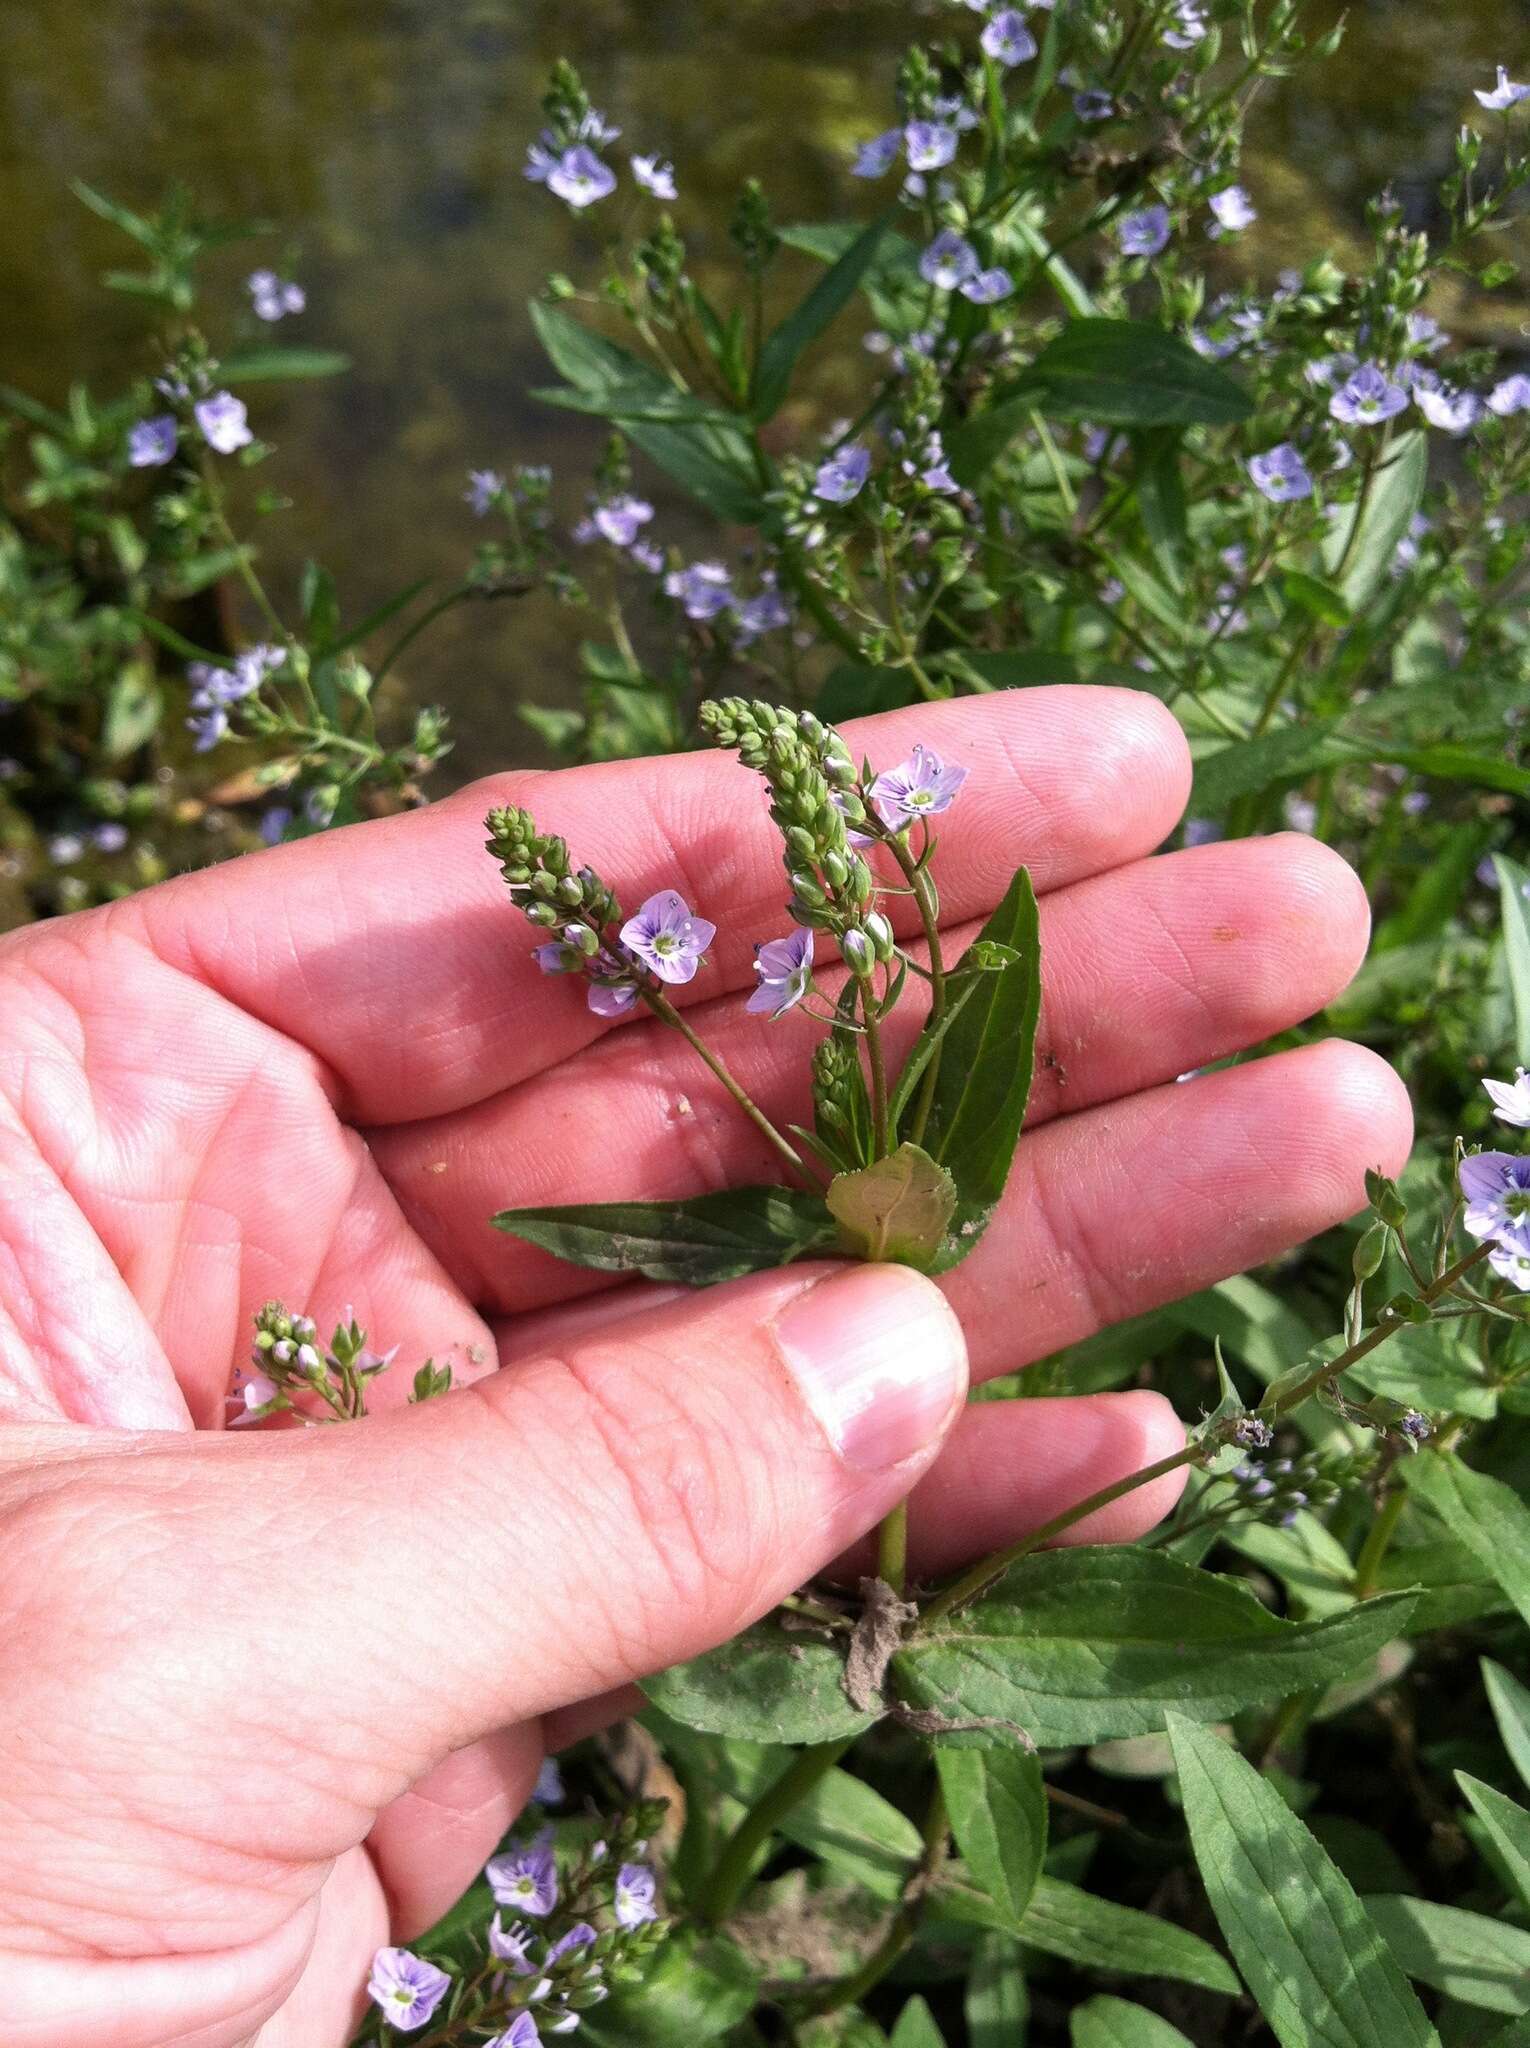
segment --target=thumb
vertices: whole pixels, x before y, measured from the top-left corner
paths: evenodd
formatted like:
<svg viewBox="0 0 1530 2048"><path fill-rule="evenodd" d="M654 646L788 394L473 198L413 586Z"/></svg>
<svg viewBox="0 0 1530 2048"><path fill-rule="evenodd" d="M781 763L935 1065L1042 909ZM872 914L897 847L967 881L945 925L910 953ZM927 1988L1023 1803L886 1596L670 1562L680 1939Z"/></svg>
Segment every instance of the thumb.
<svg viewBox="0 0 1530 2048"><path fill-rule="evenodd" d="M930 1462L964 1402L967 1360L959 1324L934 1283L900 1266L800 1266L668 1302L615 1327L597 1327L433 1403L340 1428L235 1441L215 1463L231 1480L225 1525L244 1560L237 1617L246 1702L257 1693L266 1712L304 1721L326 1700L352 1725L389 1730L388 1756L410 1777L441 1755L491 1730L617 1686L721 1643L819 1570L901 1501Z"/></svg>

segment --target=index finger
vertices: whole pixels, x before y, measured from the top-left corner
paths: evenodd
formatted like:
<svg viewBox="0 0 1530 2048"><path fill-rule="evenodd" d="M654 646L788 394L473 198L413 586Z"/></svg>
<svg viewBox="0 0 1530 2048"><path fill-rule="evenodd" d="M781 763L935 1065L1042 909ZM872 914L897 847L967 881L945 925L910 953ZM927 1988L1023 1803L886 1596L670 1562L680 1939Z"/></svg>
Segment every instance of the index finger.
<svg viewBox="0 0 1530 2048"><path fill-rule="evenodd" d="M727 755L709 752L489 778L422 812L344 829L184 878L134 900L155 952L309 1049L329 1068L340 1113L352 1121L396 1123L467 1107L542 1070L610 1029L588 1011L564 977L540 975L530 956L533 935L514 911L483 843L479 820L493 804L521 803L614 887L630 911L652 891L672 886L719 928L711 967L678 995L703 998L750 982L754 944L786 929L780 843L756 778ZM984 916L1023 861L1042 892L1145 854L1174 826L1189 786L1188 754L1177 721L1145 692L1069 686L928 705L848 723L844 734L856 756L891 766L920 741L970 770L960 800L943 819L938 872L945 918Z"/></svg>

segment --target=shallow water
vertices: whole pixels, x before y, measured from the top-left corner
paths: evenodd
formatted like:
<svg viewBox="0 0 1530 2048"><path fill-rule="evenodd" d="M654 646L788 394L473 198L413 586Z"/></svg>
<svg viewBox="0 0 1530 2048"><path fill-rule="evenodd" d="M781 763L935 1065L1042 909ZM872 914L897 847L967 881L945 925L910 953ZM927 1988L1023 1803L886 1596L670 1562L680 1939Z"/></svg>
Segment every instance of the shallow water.
<svg viewBox="0 0 1530 2048"><path fill-rule="evenodd" d="M106 379L121 361L146 364L141 317L94 282L123 253L116 237L68 194L76 175L131 204L151 203L172 178L188 182L208 214L278 221L278 237L217 259L231 313L244 304L238 281L256 261L290 262L309 290L310 311L280 335L347 351L355 369L335 385L260 388L255 424L281 451L260 475L297 501L269 530L273 584L289 591L304 555L317 552L337 574L352 616L415 575L460 573L478 533L460 497L466 467L538 460L569 471L567 511L578 510L578 470L600 443L597 429L527 401L526 388L548 380L523 308L548 269L593 276L596 238L519 174L546 68L568 53L633 146L674 157L682 183L681 227L695 227L703 264L740 178L762 175L781 219L823 217L844 191L843 154L853 138L884 125L895 58L928 9L850 0L258 0L0 0L0 378L55 397L72 376ZM1372 0L1355 8L1340 58L1268 93L1257 115L1248 179L1265 218L1260 257L1274 267L1355 226L1364 197L1389 178L1421 218L1475 84L1490 84L1496 62L1530 62L1524 0ZM447 701L458 726L453 778L537 752L512 710L518 693L569 702L579 621L537 601L458 612L409 659L412 694ZM656 486L664 537L685 538L690 515Z"/></svg>

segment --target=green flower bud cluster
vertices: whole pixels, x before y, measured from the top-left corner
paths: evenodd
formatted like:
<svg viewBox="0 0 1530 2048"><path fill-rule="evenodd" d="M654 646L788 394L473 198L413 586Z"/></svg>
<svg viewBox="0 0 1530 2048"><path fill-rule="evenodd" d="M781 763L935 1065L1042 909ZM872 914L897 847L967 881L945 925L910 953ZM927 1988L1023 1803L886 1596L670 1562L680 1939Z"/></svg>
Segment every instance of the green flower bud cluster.
<svg viewBox="0 0 1530 2048"><path fill-rule="evenodd" d="M620 906L614 893L588 865L573 871L566 842L558 836L539 833L528 811L509 805L490 811L485 821L488 850L497 858L514 901L537 930L555 937L579 959L593 958L599 950L606 927L620 918Z"/></svg>
<svg viewBox="0 0 1530 2048"><path fill-rule="evenodd" d="M856 1050L843 1036L831 1036L819 1042L812 1055L812 1089L816 1125L821 1135L832 1140L853 1137L856 1127L856 1107L864 1098L864 1083Z"/></svg>
<svg viewBox="0 0 1530 2048"><path fill-rule="evenodd" d="M875 886L868 864L849 842L849 829L865 825L869 817L855 763L839 734L808 712L795 712L758 700L729 698L703 703L698 716L702 729L717 745L736 749L742 761L763 775L771 795L771 815L784 837L784 863L793 894L788 910L800 923L833 932L844 947L847 935L863 933ZM865 937L869 973L876 942Z"/></svg>

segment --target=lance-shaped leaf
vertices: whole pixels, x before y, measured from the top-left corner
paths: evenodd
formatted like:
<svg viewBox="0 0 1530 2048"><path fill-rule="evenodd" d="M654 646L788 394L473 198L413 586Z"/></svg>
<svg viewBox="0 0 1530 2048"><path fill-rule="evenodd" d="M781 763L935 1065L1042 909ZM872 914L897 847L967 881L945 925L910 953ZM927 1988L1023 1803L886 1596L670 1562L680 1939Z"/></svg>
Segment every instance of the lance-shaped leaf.
<svg viewBox="0 0 1530 2048"><path fill-rule="evenodd" d="M1284 2048L1439 2048L1438 2036L1352 1887L1276 1790L1210 1728L1175 1714L1167 1721L1194 1852L1214 1913L1261 2011Z"/></svg>
<svg viewBox="0 0 1530 2048"><path fill-rule="evenodd" d="M873 1262L897 1261L926 1271L933 1265L956 1209L957 1197L953 1177L918 1146L905 1143L889 1156L865 1168L838 1175L827 1190L826 1205L840 1226L842 1246L852 1255Z"/></svg>
<svg viewBox="0 0 1530 2048"><path fill-rule="evenodd" d="M766 422L778 411L788 392L792 374L803 352L824 333L854 295L877 256L890 217L885 216L872 223L843 251L790 315L765 340L755 374L752 410L757 421Z"/></svg>
<svg viewBox="0 0 1530 2048"><path fill-rule="evenodd" d="M853 1707L844 1688L845 1658L841 1649L806 1632L790 1632L774 1616L758 1623L710 1653L643 1681L643 1691L664 1713L681 1722L710 1733L772 1744L815 1744L851 1736L870 1726L876 1717Z"/></svg>
<svg viewBox="0 0 1530 2048"><path fill-rule="evenodd" d="M1433 1453L1407 1462L1404 1474L1410 1493L1427 1504L1480 1561L1526 1621L1530 1623L1530 1510L1509 1485L1467 1466L1452 1454Z"/></svg>
<svg viewBox="0 0 1530 2048"><path fill-rule="evenodd" d="M992 1931L980 1937L973 1949L967 1975L964 2009L969 2048L1025 2048L1030 2005L1021 1952L1014 1937Z"/></svg>
<svg viewBox="0 0 1530 2048"><path fill-rule="evenodd" d="M1239 1991L1238 1979L1224 1957L1204 1939L1166 1920L1116 1904L1049 1875L1042 1874L1018 1922L986 1895L972 1888L958 1868L943 1881L933 1900L937 1915L1010 1932L1032 1948L1091 1968L1174 1979L1231 1995Z"/></svg>
<svg viewBox="0 0 1530 2048"><path fill-rule="evenodd" d="M952 469L963 483L975 482L1038 411L1046 417L1142 428L1232 424L1249 416L1252 399L1227 372L1203 359L1180 337L1151 324L1096 318L1073 319L1011 386L999 390L990 406L967 422L947 443Z"/></svg>
<svg viewBox="0 0 1530 2048"><path fill-rule="evenodd" d="M834 1240L834 1223L821 1199L806 1193L774 1186L724 1191L678 1203L619 1203L557 1206L503 1211L492 1218L494 1227L576 1265L598 1271L635 1274L700 1288L784 1265L810 1251L829 1248Z"/></svg>
<svg viewBox="0 0 1530 2048"><path fill-rule="evenodd" d="M957 1846L972 1878L999 1907L1018 1920L1029 1902L1040 1875L1047 1842L1047 1807L1039 1757L1011 1743L959 1748L943 1742L936 1747L936 1763Z"/></svg>
<svg viewBox="0 0 1530 2048"><path fill-rule="evenodd" d="M741 427L693 420L636 419L626 415L623 427L629 439L719 518L752 524L761 514L758 477L749 440ZM672 388L669 382L631 352L589 329L558 307L534 301L530 310L538 336L557 370L584 396L626 407L645 392L660 407Z"/></svg>
<svg viewBox="0 0 1530 2048"><path fill-rule="evenodd" d="M1193 2048L1182 2031L1160 2016L1137 2004L1101 1994L1075 2009L1070 2016L1071 2048Z"/></svg>
<svg viewBox="0 0 1530 2048"><path fill-rule="evenodd" d="M1505 1668L1487 1657L1480 1662L1483 1681L1505 1749L1525 1785L1530 1788L1530 1691Z"/></svg>
<svg viewBox="0 0 1530 2048"><path fill-rule="evenodd" d="M913 1636L891 1666L900 1697L955 1718L991 1717L1018 1724L1041 1749L1156 1732L1175 1706L1208 1720L1349 1676L1402 1629L1413 1604L1408 1594L1383 1596L1322 1620L1298 1623L1278 1619L1240 1581L1189 1567L1164 1554L1112 1546L1040 1552L1014 1565L981 1602Z"/></svg>
<svg viewBox="0 0 1530 2048"><path fill-rule="evenodd" d="M1457 1782L1481 1821L1522 1906L1530 1911L1530 1811L1493 1787L1460 1770L1455 1773Z"/></svg>
<svg viewBox="0 0 1530 2048"><path fill-rule="evenodd" d="M1365 1910L1407 1975L1468 2005L1495 2012L1518 2015L1530 2011L1530 1933L1500 1919L1400 1894L1381 1894L1365 1899Z"/></svg>
<svg viewBox="0 0 1530 2048"><path fill-rule="evenodd" d="M1351 612L1358 614L1376 597L1386 580L1397 549L1421 503L1428 476L1428 446L1424 432L1410 432L1394 445L1354 504L1334 508L1324 543L1325 565Z"/></svg>
<svg viewBox="0 0 1530 2048"><path fill-rule="evenodd" d="M1040 946L1037 907L1028 872L1021 868L976 942L1005 949L1003 965L981 973L943 1039L932 1107L921 1141L928 1154L952 1175L958 1195L952 1230L939 1261L939 1271L955 1265L975 1246L1003 1192L1012 1163L1030 1090L1040 998Z"/></svg>
<svg viewBox="0 0 1530 2048"><path fill-rule="evenodd" d="M945 2048L944 2038L924 1998L916 1995L908 2001L901 2012L890 2037L891 2048Z"/></svg>
<svg viewBox="0 0 1530 2048"><path fill-rule="evenodd" d="M1515 1050L1520 1063L1530 1066L1530 869L1502 855L1493 856L1499 887L1505 964L1515 1018Z"/></svg>

